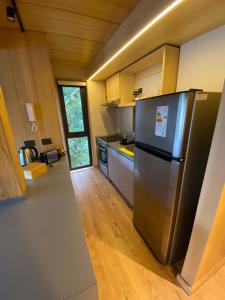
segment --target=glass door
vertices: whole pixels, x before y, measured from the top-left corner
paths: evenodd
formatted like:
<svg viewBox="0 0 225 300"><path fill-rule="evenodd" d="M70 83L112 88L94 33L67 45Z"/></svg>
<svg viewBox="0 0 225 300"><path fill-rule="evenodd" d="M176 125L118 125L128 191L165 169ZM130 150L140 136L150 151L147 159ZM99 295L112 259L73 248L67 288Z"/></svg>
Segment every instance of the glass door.
<svg viewBox="0 0 225 300"><path fill-rule="evenodd" d="M63 123L64 127L64 131L67 147L68 154L70 165L70 169L73 170L82 168L87 167L92 165L92 158L90 136L87 101L86 92L86 86L60 85L58 85L60 100Z"/></svg>

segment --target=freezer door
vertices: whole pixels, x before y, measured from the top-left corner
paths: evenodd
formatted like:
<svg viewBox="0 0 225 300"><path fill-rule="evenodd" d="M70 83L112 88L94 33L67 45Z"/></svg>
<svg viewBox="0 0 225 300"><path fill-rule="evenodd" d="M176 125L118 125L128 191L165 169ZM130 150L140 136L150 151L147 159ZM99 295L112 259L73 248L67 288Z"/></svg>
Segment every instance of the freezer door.
<svg viewBox="0 0 225 300"><path fill-rule="evenodd" d="M183 92L181 93L177 93L159 96L140 101L137 102L136 109L136 113L135 138L137 142L155 147L164 151L171 153L172 156L176 157L180 157L184 155L185 145L184 146L185 129L188 129L188 123L190 123L192 107L194 96L194 92Z"/></svg>
<svg viewBox="0 0 225 300"><path fill-rule="evenodd" d="M176 208L177 197L180 185L180 179L182 172L183 164L176 161L169 161L150 154L138 148L135 148L135 159L134 182L134 210L133 221L135 226L149 246L153 252L163 264L168 263L169 250L171 245L172 233Z"/></svg>

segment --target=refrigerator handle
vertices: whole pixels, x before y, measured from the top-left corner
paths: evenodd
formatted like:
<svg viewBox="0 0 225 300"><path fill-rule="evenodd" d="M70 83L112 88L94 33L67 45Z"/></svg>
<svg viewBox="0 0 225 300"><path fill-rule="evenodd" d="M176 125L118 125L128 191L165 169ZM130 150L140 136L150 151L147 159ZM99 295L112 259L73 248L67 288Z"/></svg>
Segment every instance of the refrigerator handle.
<svg viewBox="0 0 225 300"><path fill-rule="evenodd" d="M172 156L172 153L166 151L153 146L136 141L134 146L150 154L165 160L171 162L173 160L178 162L182 162L185 161L185 158L181 157L178 157Z"/></svg>

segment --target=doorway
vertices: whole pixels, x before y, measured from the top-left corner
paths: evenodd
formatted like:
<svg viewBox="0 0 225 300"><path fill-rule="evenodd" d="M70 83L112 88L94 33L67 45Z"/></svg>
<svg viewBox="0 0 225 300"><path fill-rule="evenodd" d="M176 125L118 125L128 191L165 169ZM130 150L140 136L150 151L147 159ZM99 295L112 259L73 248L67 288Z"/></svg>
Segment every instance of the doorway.
<svg viewBox="0 0 225 300"><path fill-rule="evenodd" d="M88 112L87 97L86 84L81 85L63 84L58 83L58 88L60 99L60 103L63 123L65 139L66 143L68 156L70 165L70 170L75 170L88 167L92 165L92 156L90 135L89 122Z"/></svg>

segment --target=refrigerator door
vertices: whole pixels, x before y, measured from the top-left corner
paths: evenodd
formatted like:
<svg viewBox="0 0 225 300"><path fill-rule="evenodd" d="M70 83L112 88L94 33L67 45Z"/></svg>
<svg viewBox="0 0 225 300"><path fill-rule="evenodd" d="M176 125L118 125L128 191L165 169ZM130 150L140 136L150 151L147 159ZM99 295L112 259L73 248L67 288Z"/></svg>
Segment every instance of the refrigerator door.
<svg viewBox="0 0 225 300"><path fill-rule="evenodd" d="M169 153L173 156L177 158L184 156L186 147L185 140L185 129L188 129L187 123L190 122L192 108L194 96L194 92L182 92L155 97L140 101L137 102L136 109L136 118L135 139L138 143L152 146L153 147Z"/></svg>
<svg viewBox="0 0 225 300"><path fill-rule="evenodd" d="M172 237L172 230L174 223L174 219L176 207L178 191L180 186L180 179L182 172L183 164L173 160L169 161L158 157L136 147L135 152L135 163L134 178L135 182L134 195L134 210L133 221L135 226L162 264L168 263L168 255Z"/></svg>

